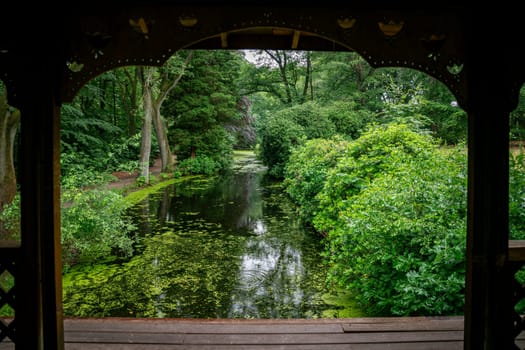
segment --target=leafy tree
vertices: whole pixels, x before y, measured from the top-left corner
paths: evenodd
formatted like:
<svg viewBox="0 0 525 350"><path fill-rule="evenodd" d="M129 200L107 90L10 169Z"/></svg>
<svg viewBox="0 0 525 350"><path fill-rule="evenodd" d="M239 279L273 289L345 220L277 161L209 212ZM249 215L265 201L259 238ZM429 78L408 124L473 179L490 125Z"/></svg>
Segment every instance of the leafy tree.
<svg viewBox="0 0 525 350"><path fill-rule="evenodd" d="M171 149L169 144L167 126L161 115L161 108L169 93L176 87L183 75L186 67L192 58L193 54L190 50L183 62L180 52L173 56L160 68L152 67L143 67L139 68L139 77L141 82L143 95L144 122L142 129L142 138L140 158L141 174L145 179L146 183L149 183L149 161L151 145L151 122L155 129L160 151L162 171L164 172L173 170L173 159Z"/></svg>
<svg viewBox="0 0 525 350"><path fill-rule="evenodd" d="M140 69L137 67L124 67L114 70L115 80L119 87L119 101L121 102L122 108L127 116L128 132L128 136L132 137L137 134L137 120L139 119L138 115L140 110L140 106L139 99L140 99L139 90Z"/></svg>
<svg viewBox="0 0 525 350"><path fill-rule="evenodd" d="M108 107L113 98L106 102L105 98L109 95L101 89L109 84L100 83L110 81L111 74L107 73L96 78L85 85L71 103L63 104L61 110L61 127L62 175L67 176L71 166L78 168L100 171L107 171L109 159L109 155L114 144L122 142L123 131L115 120L116 115L123 115L119 112L114 112L114 107Z"/></svg>
<svg viewBox="0 0 525 350"><path fill-rule="evenodd" d="M382 79L383 92L381 93L382 107L375 119L380 123L399 122L408 123L421 130L426 130L443 143L452 144L457 144L465 141L467 122L466 113L457 107L455 99L446 86L434 78L416 70L396 68L381 69L379 75Z"/></svg>
<svg viewBox="0 0 525 350"><path fill-rule="evenodd" d="M192 60L187 68L186 74L182 78L165 105L163 112L168 117L171 139L179 162L189 158L204 156L214 161L217 170L223 169L230 164L232 157L231 153L236 140L230 125L242 125L243 113L246 113L246 106L241 97L239 89L239 67L243 61L239 52L233 51L213 51L195 50Z"/></svg>
<svg viewBox="0 0 525 350"><path fill-rule="evenodd" d="M240 112L240 118L231 120L224 125L228 132L235 137L235 141L234 148L239 149L251 149L255 147L256 141L255 117L251 110L252 103L245 95L239 99L238 108Z"/></svg>
<svg viewBox="0 0 525 350"><path fill-rule="evenodd" d="M458 108L455 99L446 86L434 78L416 70L401 68L386 68L372 69L365 60L355 53L316 53L313 65L319 69L314 73L318 80L314 84L318 98L327 104L342 100L359 104L357 110L364 111L368 114L368 121L383 124L393 122L411 123L422 129L428 130L443 142L450 144L458 144L466 139L466 114Z"/></svg>
<svg viewBox="0 0 525 350"><path fill-rule="evenodd" d="M359 105L359 109L363 109L374 112L380 110L382 85L377 78L377 70L373 68L360 56L356 53L352 52L317 52L312 54L313 65L317 69L314 71L316 79L313 83L317 98L324 103L329 103L337 101L353 102Z"/></svg>
<svg viewBox="0 0 525 350"><path fill-rule="evenodd" d="M290 106L299 103L304 103L308 98L313 99L312 74L312 66L311 53L307 51L263 50L256 50L257 64L247 66L243 74L245 78L244 94L249 95L262 92L269 94L278 99L283 106Z"/></svg>

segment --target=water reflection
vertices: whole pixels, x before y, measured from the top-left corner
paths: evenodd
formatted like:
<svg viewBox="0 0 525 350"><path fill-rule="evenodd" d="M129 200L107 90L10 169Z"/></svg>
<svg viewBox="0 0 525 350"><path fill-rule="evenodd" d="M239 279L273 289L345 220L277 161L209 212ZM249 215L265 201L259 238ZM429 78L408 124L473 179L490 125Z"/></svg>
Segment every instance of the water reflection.
<svg viewBox="0 0 525 350"><path fill-rule="evenodd" d="M249 171L238 171L212 182L195 180L172 186L150 197L132 211L143 232L142 246L131 260L119 265L100 265L80 266L64 277L64 306L66 314L84 316L198 317L289 318L322 317L323 310L329 308L322 300L325 273L319 253L321 249L318 239L305 232L293 213L293 208L281 190L266 178L261 168Z"/></svg>

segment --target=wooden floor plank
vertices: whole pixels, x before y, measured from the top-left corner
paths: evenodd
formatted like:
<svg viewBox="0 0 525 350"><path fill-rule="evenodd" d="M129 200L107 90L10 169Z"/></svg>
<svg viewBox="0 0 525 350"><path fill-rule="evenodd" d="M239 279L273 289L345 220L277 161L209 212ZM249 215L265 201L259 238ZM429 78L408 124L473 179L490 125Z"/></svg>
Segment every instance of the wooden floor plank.
<svg viewBox="0 0 525 350"><path fill-rule="evenodd" d="M360 344L356 345L340 344L292 345L294 344L273 346L263 345L205 345L148 345L146 349L144 345L136 344L97 344L75 343L67 343L64 350L169 350L250 350L354 350L429 350L459 350L463 349L463 342L454 342L436 343L432 343L411 343L405 344L401 343L395 344ZM8 347L4 344L0 343L0 350L14 350L14 344Z"/></svg>
<svg viewBox="0 0 525 350"><path fill-rule="evenodd" d="M464 327L463 320L449 320L445 321L435 320L430 321L423 321L416 323L409 322L381 323L353 323L343 324L342 327L344 332L376 332L399 331L403 331L407 330L412 331L448 331L463 330Z"/></svg>
<svg viewBox="0 0 525 350"><path fill-rule="evenodd" d="M113 318L91 319L66 319L64 324L66 344L65 350L165 350L169 349L204 350L364 350L454 350L463 348L463 317L426 317L404 318L385 318L333 319L311 320L239 320L165 319L127 319ZM0 345L0 350L15 350L12 343L4 341ZM525 348L525 336L522 332L516 344L521 348Z"/></svg>
<svg viewBox="0 0 525 350"><path fill-rule="evenodd" d="M77 319L75 320L65 320L64 328L70 332L91 332L104 331L108 329L118 332L122 331L137 332L172 333L217 333L221 334L228 333L310 333L314 332L319 333L326 333L343 332L342 324L338 323L275 323L265 322L261 323L249 322L223 322L221 323L204 321L198 322L191 322L176 320L169 321L161 320L142 320L138 321L128 320L96 319Z"/></svg>
<svg viewBox="0 0 525 350"><path fill-rule="evenodd" d="M221 345L234 344L245 345L266 344L270 345L281 344L336 344L383 343L416 342L449 341L463 341L463 331L437 331L435 332L398 332L376 333L338 333L330 334L322 333L300 334L265 334L261 333L247 334L180 334L160 333L98 332L66 332L65 336L66 342L119 343L148 344L216 344Z"/></svg>

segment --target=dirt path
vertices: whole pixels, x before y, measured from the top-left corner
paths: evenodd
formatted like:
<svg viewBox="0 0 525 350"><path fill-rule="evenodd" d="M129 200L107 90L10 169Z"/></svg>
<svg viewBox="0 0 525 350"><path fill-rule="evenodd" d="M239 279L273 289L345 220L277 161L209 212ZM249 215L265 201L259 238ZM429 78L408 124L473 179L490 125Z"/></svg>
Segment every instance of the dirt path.
<svg viewBox="0 0 525 350"><path fill-rule="evenodd" d="M136 180L138 176L139 172L115 172L111 174L119 179L109 183L107 186L108 189L119 189L133 184ZM153 166L149 167L150 175L159 175L161 171L161 159L156 159Z"/></svg>

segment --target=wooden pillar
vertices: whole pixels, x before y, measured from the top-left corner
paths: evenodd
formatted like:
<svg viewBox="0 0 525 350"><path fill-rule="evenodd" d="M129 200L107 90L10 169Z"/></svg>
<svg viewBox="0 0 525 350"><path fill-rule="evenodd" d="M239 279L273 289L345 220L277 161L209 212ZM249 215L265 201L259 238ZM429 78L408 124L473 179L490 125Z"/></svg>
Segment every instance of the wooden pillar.
<svg viewBox="0 0 525 350"><path fill-rule="evenodd" d="M465 349L514 349L513 326L510 281L504 267L508 254L509 226L508 217L509 131L510 91L505 70L506 66L502 61L505 53L494 48L487 49L486 42L490 40L486 37L480 38L477 32L472 34L469 50L467 107L469 116L468 143L468 216L465 327Z"/></svg>
<svg viewBox="0 0 525 350"><path fill-rule="evenodd" d="M17 278L17 307L16 311L17 331L16 349L29 349L59 350L63 349L63 331L62 308L60 225L60 196L59 181L60 171L59 156L60 152L59 141L59 111L56 101L56 63L32 52L24 73L21 78L23 87L18 97L21 113L21 128L20 173L19 182L21 186L21 223L22 237L21 250L22 254L19 278Z"/></svg>

